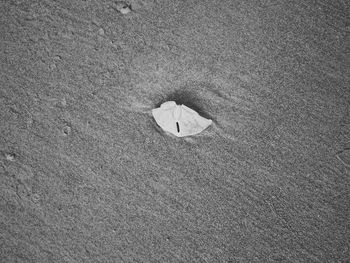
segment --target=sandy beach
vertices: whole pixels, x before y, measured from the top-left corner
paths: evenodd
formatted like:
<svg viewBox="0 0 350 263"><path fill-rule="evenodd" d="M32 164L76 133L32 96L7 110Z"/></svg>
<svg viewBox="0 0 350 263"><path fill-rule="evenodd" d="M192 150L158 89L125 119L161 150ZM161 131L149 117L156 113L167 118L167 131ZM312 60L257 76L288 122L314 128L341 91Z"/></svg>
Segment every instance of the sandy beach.
<svg viewBox="0 0 350 263"><path fill-rule="evenodd" d="M350 262L350 2L342 0L333 1L213 0L130 0L125 2L105 0L35 0L31 1L9 0L0 2L0 262L46 263L50 262L185 263L288 262ZM163 131L154 120L150 111L168 100L183 104L214 122L198 135L179 138Z"/></svg>

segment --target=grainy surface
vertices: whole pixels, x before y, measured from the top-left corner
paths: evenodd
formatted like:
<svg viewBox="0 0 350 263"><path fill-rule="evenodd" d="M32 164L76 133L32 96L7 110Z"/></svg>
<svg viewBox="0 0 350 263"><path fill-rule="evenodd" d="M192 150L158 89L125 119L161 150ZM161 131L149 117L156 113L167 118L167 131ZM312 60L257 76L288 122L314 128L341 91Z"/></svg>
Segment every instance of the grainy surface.
<svg viewBox="0 0 350 263"><path fill-rule="evenodd" d="M335 262L349 262L350 230L349 218L350 182L350 65L349 61L350 3L344 0L327 1L219 0L190 1L164 0L130 0L131 12L125 15L119 12L115 2L104 0L33 0L29 1L7 0L0 3L1 70L0 98L0 262L7 262ZM151 109L169 99L185 103L213 120L213 125L201 134L186 138L176 138L163 133L152 118Z"/></svg>

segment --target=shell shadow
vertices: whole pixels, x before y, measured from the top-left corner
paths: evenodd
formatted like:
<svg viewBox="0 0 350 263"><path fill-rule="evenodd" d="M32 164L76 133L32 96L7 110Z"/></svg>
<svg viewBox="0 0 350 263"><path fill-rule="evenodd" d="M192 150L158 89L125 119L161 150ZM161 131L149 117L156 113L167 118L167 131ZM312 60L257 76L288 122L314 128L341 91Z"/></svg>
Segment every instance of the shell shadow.
<svg viewBox="0 0 350 263"><path fill-rule="evenodd" d="M179 105L185 105L195 111L201 116L208 119L212 119L212 116L199 105L203 104L200 98L197 97L195 93L187 90L178 90L162 99L157 105L156 103L156 107L160 107L161 104L167 101L174 101Z"/></svg>

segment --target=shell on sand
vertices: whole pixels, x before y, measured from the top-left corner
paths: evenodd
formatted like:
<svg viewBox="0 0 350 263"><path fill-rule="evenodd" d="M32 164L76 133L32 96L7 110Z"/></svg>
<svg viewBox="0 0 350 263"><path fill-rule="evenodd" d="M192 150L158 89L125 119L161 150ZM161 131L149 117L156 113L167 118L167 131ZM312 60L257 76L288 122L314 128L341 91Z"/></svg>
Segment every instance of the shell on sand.
<svg viewBox="0 0 350 263"><path fill-rule="evenodd" d="M173 101L169 101L164 103L158 108L152 110L152 114L157 123L164 131L169 132L173 134L178 137L183 137L197 134L201 132L207 128L213 121L200 116L197 112L191 109L184 105L178 105Z"/></svg>

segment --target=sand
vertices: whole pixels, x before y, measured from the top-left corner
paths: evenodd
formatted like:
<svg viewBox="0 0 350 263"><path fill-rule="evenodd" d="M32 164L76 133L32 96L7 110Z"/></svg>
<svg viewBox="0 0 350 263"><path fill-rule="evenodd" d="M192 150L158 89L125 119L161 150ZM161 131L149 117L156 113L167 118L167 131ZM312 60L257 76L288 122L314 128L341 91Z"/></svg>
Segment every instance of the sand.
<svg viewBox="0 0 350 263"><path fill-rule="evenodd" d="M0 181L0 262L225 262L347 262L350 258L350 63L349 59L350 5L348 1L205 0L201 1L157 0L131 0L125 3L102 0L59 0L25 1L2 1L0 7ZM169 99L186 105L212 121L212 125L198 135L180 138L164 133L155 122L150 111Z"/></svg>

